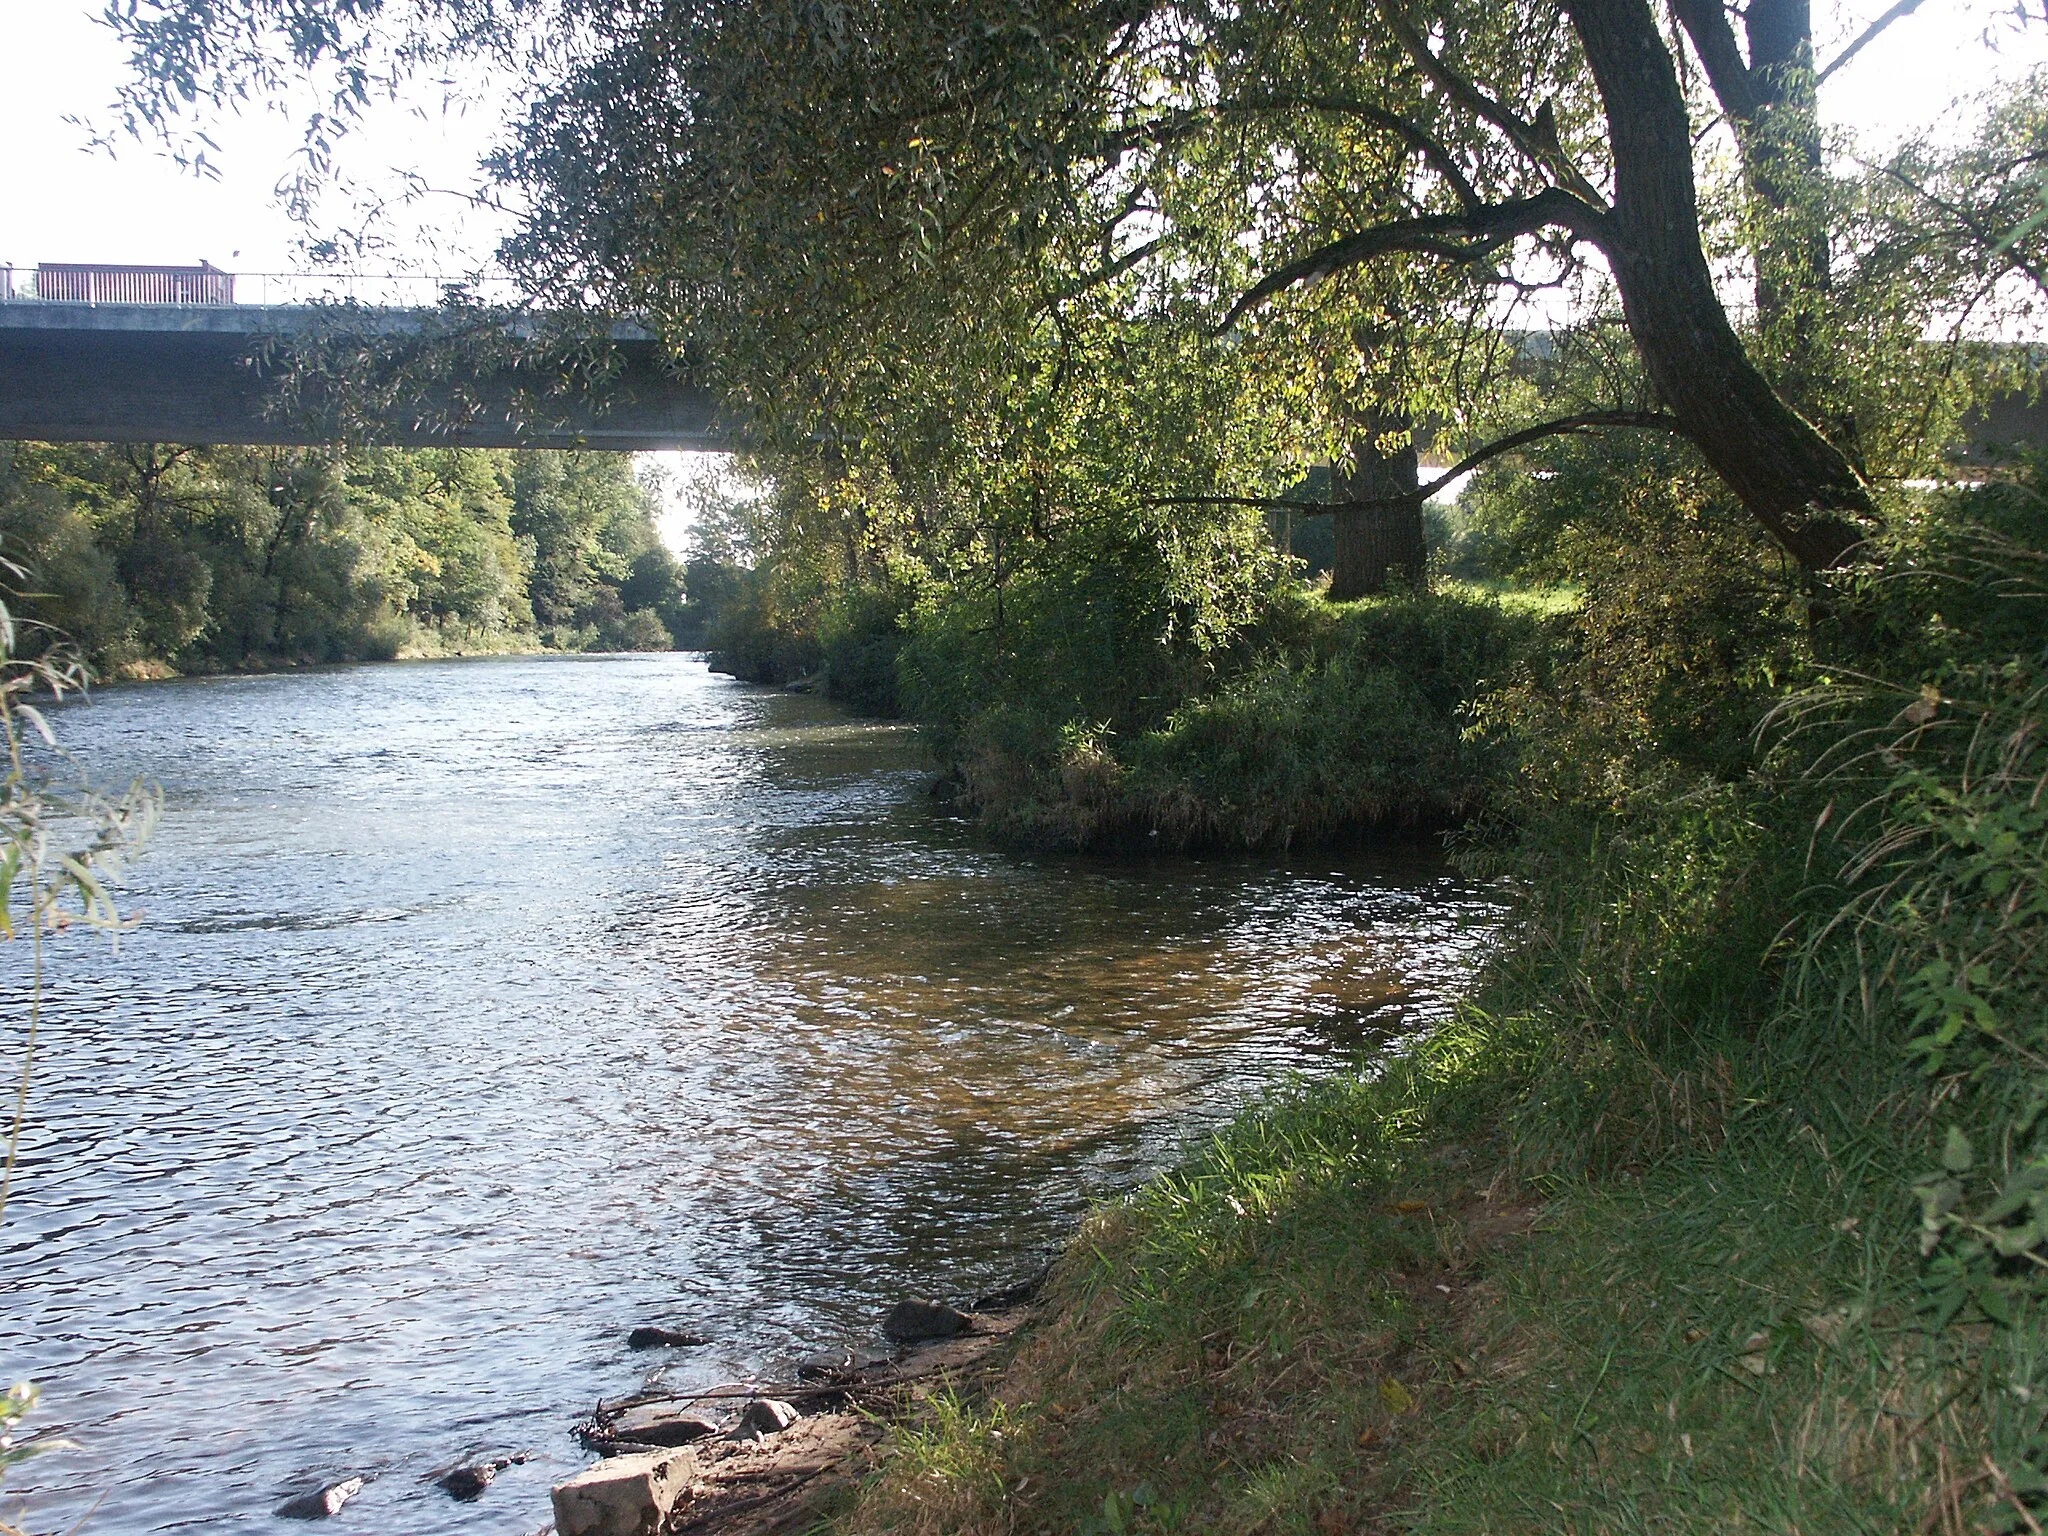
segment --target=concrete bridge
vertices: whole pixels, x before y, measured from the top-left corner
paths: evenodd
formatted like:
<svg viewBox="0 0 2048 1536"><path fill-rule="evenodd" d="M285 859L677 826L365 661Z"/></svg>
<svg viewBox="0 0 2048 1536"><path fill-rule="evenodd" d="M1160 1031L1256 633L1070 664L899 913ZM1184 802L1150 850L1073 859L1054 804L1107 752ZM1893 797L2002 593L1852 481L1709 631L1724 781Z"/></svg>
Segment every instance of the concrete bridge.
<svg viewBox="0 0 2048 1536"><path fill-rule="evenodd" d="M72 302L0 298L0 440L314 445L356 437L391 446L578 448L620 452L731 447L709 396L671 368L655 338L632 326L617 326L602 342L605 366L569 390L551 384L546 369L515 360L518 347L501 347L491 363L438 374L429 365L411 388L392 390L386 405L351 415L321 405L316 387L288 404L289 353L333 344L390 356L431 352L448 327L439 311L356 307Z"/></svg>
<svg viewBox="0 0 2048 1536"><path fill-rule="evenodd" d="M385 406L345 412L312 390L295 402L286 400L291 352L332 345L396 358L444 345L451 317L444 310L337 305L93 302L11 297L11 283L0 283L0 440L314 445L355 439L395 446L518 447L615 451L720 450L737 445L710 396L671 366L655 338L635 326L617 325L603 341L606 366L563 388L516 345L501 345L487 358L422 370L410 388L385 391ZM1959 456L1965 466L1985 463L1989 445L2048 444L2048 395L2014 394L1967 422ZM500 326L500 342L521 339Z"/></svg>

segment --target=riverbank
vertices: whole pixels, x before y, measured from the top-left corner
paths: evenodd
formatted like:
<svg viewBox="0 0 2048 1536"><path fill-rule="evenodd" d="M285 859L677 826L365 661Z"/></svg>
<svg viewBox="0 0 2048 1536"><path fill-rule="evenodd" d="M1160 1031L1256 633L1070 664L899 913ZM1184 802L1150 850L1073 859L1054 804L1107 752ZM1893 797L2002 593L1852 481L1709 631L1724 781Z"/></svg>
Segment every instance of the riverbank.
<svg viewBox="0 0 2048 1536"><path fill-rule="evenodd" d="M1411 1532L2040 1532L2048 1517L2048 899L2048 652L2042 651L2043 499L2032 486L1958 500L1890 533L1884 579L1841 578L1827 614L1765 628L1728 601L1697 636L1623 582L1593 595L1543 687L1523 685L1480 705L1520 736L1514 828L1466 838L1465 867L1498 872L1515 895L1505 941L1453 1016L1379 1070L1275 1096L1083 1230L1055 1275L1047 1314L981 1403L936 1402L834 1527L840 1532ZM1745 642L1776 658L1771 668L1730 665Z"/></svg>
<svg viewBox="0 0 2048 1536"><path fill-rule="evenodd" d="M340 668L408 662L549 656L621 656L667 654L662 650L643 651L576 650L547 645L534 636L516 636L497 643L406 647L391 655L348 657L332 660L278 658L247 660L233 667L202 667L181 671L158 659L122 663L109 677L94 681L94 689L131 683L163 682L189 678L248 678L306 673Z"/></svg>
<svg viewBox="0 0 2048 1536"><path fill-rule="evenodd" d="M1639 1058L1640 1092L1624 1105L1545 1101L1570 1080L1544 1067L1552 1041L1474 1010L1377 1081L1336 1081L1273 1100L1132 1199L1093 1217L1058 1267L1043 1316L980 1401L940 1397L893 1439L884 1470L836 1519L840 1533L1045 1531L1943 1531L2025 1529L2033 1333L1926 1327L1914 1214L1893 1181L1920 1156L1918 1094L1864 1051L1805 1054L1794 1069L1777 1052L1723 1038L1688 1072ZM1536 1117L1553 1128L1592 1115L1579 1165L1535 1146ZM1601 1111L1617 1108L1665 1149L1617 1156Z"/></svg>

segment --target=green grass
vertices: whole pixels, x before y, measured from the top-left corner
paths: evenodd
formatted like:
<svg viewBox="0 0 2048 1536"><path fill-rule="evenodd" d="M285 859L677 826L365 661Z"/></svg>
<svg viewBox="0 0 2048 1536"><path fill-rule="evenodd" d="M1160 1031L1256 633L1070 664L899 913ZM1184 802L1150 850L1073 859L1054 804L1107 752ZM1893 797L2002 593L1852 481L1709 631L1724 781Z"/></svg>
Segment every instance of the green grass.
<svg viewBox="0 0 2048 1536"><path fill-rule="evenodd" d="M1503 580L1451 578L1439 578L1432 583L1432 591L1439 595L1473 601L1492 599L1506 609L1540 618L1553 618L1577 611L1583 600L1583 590L1570 584L1535 585Z"/></svg>
<svg viewBox="0 0 2048 1536"><path fill-rule="evenodd" d="M1974 1531L2001 1506L1992 1472L2018 1466L2032 1419L2007 1384L2031 1382L2039 1329L1927 1332L1919 1323L1914 1211L1900 1197L1901 1174L1920 1156L1921 1093L1878 1042L1828 1034L1711 1042L1712 1091L1666 1095L1660 1112L1685 1120L1681 1150L1598 1177L1530 1166L1514 1133L1568 1077L1522 1024L1501 1026L1475 1011L1376 1080L1350 1078L1299 1088L1258 1107L1175 1171L1090 1222L1062 1264L1048 1320L1026 1339L981 1407L947 1399L905 1436L890 1467L839 1522L842 1531L1720 1532ZM1652 1069L1637 1084L1645 1100L1659 1093ZM1585 1085L1605 1101L1617 1084Z"/></svg>

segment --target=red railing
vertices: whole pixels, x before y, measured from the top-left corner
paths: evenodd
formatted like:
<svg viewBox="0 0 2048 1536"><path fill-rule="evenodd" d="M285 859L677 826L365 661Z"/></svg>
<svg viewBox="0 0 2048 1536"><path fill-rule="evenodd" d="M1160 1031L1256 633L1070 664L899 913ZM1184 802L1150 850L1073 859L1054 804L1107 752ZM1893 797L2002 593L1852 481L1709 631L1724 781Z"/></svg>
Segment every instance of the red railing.
<svg viewBox="0 0 2048 1536"><path fill-rule="evenodd" d="M204 263L194 267L169 267L43 263L35 271L35 291L37 299L91 303L184 304L231 305L234 301L235 276Z"/></svg>

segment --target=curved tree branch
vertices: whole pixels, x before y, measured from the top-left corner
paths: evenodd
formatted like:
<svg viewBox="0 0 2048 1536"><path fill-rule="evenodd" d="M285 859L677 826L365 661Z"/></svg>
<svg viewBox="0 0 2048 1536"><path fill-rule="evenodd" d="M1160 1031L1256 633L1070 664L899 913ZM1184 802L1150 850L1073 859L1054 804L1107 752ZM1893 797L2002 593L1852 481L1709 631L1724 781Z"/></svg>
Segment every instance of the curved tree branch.
<svg viewBox="0 0 2048 1536"><path fill-rule="evenodd" d="M1831 62L1816 75L1815 86L1823 83L1852 60L1857 54L1893 24L1916 11L1925 0L1897 0L1894 4L1872 22Z"/></svg>
<svg viewBox="0 0 2048 1536"><path fill-rule="evenodd" d="M1392 0L1379 0L1379 13L1421 71L1451 100L1500 130L1525 156L1557 177L1561 185L1590 206L1601 206L1601 195L1563 151L1546 107L1534 121L1526 120L1455 71L1438 56Z"/></svg>
<svg viewBox="0 0 2048 1536"><path fill-rule="evenodd" d="M1426 215L1389 221L1323 246L1268 274L1236 301L1217 332L1227 334L1245 313L1291 287L1320 281L1345 268L1393 253L1427 254L1460 264L1482 259L1514 239L1561 225L1576 238L1602 244L1606 214L1561 188L1549 188L1535 196L1503 204L1485 205L1458 214Z"/></svg>
<svg viewBox="0 0 2048 1536"><path fill-rule="evenodd" d="M1627 428L1651 430L1682 436L1685 430L1676 417L1657 411L1606 411L1585 413L1538 423L1490 442L1466 455L1449 469L1419 487L1415 494L1424 501L1493 459L1548 438L1580 434L1604 428Z"/></svg>
<svg viewBox="0 0 2048 1536"><path fill-rule="evenodd" d="M1493 459L1546 439L1609 428L1646 429L1684 436L1684 428L1674 416L1654 411L1594 411L1537 423L1483 445L1434 478L1396 496L1360 499L1312 501L1297 498L1215 495L1146 498L1137 504L1144 507L1186 506L1236 506L1297 511L1314 514L1404 506L1430 499L1460 478Z"/></svg>

